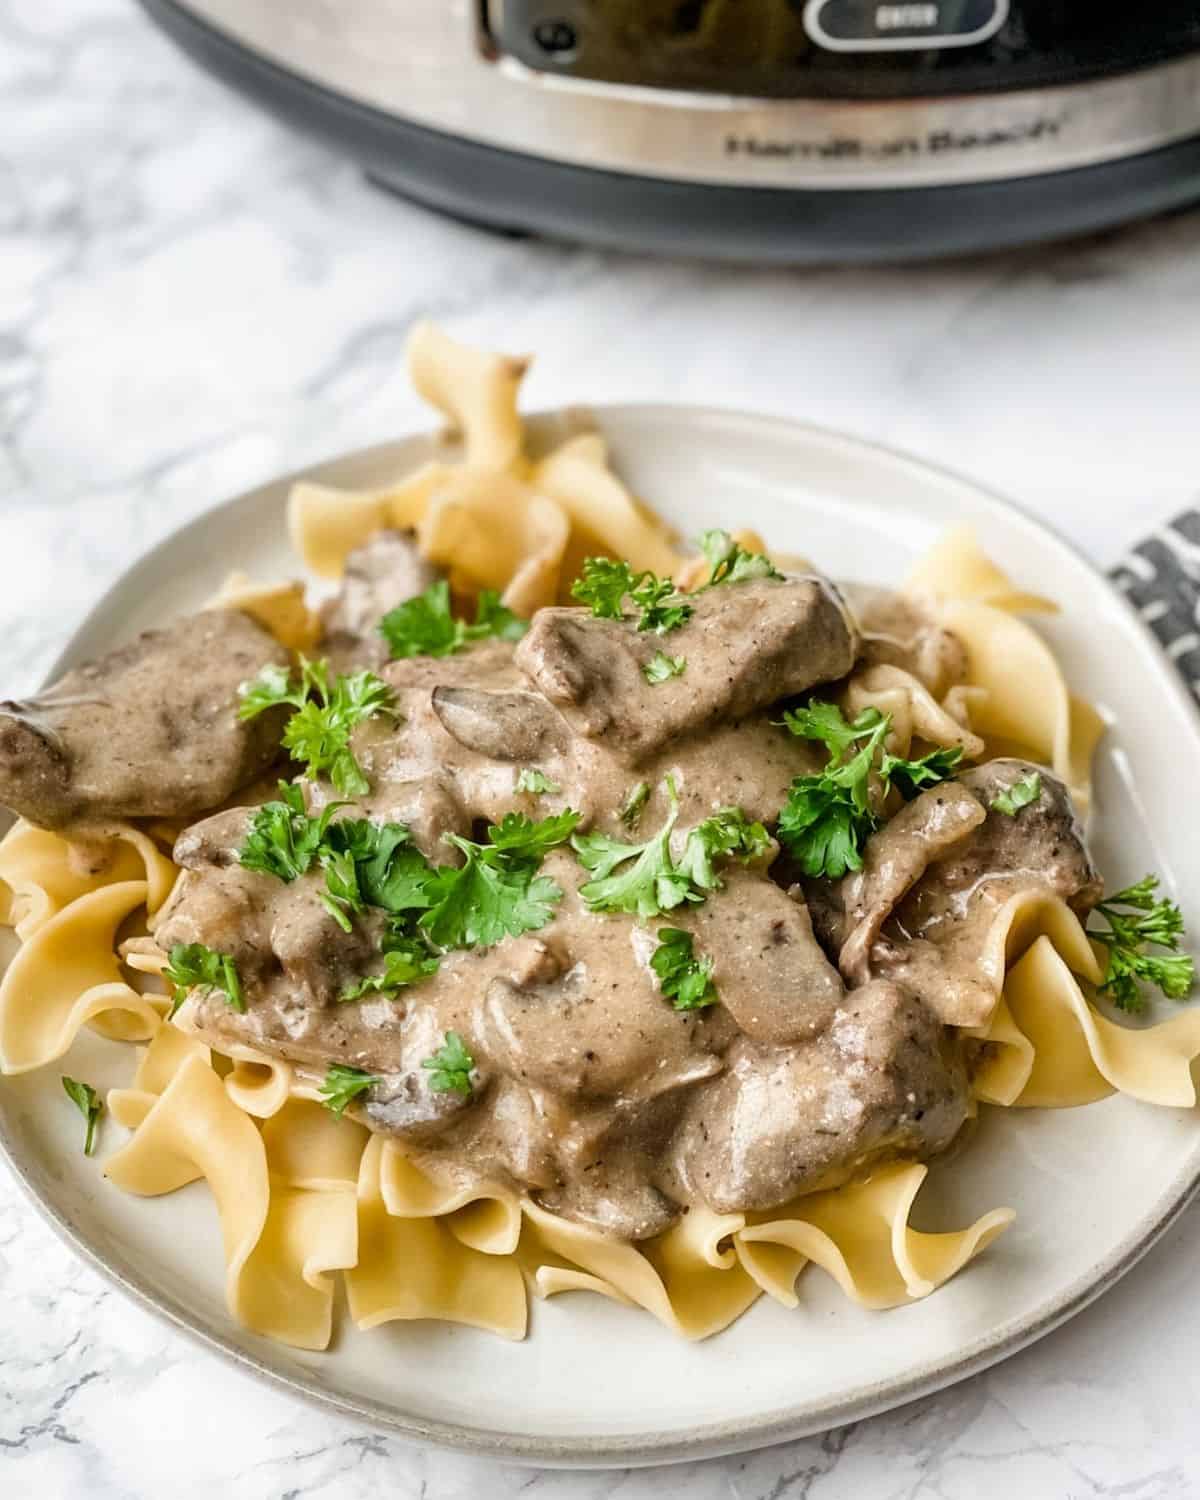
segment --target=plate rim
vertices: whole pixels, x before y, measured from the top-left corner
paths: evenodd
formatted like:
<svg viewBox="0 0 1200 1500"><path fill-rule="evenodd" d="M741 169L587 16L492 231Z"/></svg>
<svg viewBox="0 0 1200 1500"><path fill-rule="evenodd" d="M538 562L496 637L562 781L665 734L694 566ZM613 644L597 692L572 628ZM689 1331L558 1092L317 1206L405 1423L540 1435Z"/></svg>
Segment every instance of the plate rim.
<svg viewBox="0 0 1200 1500"><path fill-rule="evenodd" d="M279 1370L161 1292L130 1278L89 1241L50 1197L44 1196L21 1161L16 1136L0 1116L0 1154L23 1195L54 1234L112 1287L195 1344L271 1387L330 1413L384 1429L402 1439L492 1460L557 1469L654 1466L744 1452L809 1436L880 1414L968 1379L1040 1340L1100 1298L1152 1248L1200 1194L1200 1160L1174 1177L1152 1224L1135 1226L1106 1259L1094 1264L1032 1320L1017 1316L981 1335L950 1359L928 1362L902 1377L866 1384L834 1404L811 1399L765 1417L703 1424L665 1439L646 1432L615 1436L527 1437L443 1419L398 1415L375 1401L349 1396ZM600 419L681 420L709 424L728 422L766 432L806 437L856 458L866 454L970 492L989 509L1038 531L1099 581L1151 648L1160 680L1200 737L1200 709L1131 602L1068 536L1020 502L962 472L885 443L819 424L735 407L674 402L586 402L524 413L523 420L537 427L585 412ZM104 615L114 591L154 565L157 556L189 533L198 533L213 516L235 508L261 492L306 480L321 482L350 461L366 462L417 441L438 441L439 433L426 428L337 454L268 479L202 510L146 548L106 587L74 629L45 676L43 685L61 673Z"/></svg>

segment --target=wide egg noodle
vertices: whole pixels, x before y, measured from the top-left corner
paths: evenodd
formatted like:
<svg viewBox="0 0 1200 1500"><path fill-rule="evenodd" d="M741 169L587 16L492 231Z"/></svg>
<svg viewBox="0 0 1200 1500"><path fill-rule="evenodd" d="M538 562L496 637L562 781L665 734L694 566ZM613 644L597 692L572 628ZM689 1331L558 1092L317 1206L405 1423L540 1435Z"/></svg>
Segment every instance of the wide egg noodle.
<svg viewBox="0 0 1200 1500"><path fill-rule="evenodd" d="M893 718L887 746L893 754L908 756L915 738L937 747L960 747L968 760L978 760L984 753L984 741L973 732L966 717L955 717L950 704L962 714L968 702L960 696L947 703L938 703L925 685L912 673L893 665L875 665L852 675L846 686L846 706L849 717L854 718L869 707Z"/></svg>
<svg viewBox="0 0 1200 1500"><path fill-rule="evenodd" d="M459 1242L489 1255L509 1255L515 1252L521 1233L521 1208L516 1194L501 1185L484 1183L456 1184L444 1183L428 1175L394 1140L385 1141L379 1166L380 1193L389 1213L401 1217L442 1217Z"/></svg>
<svg viewBox="0 0 1200 1500"><path fill-rule="evenodd" d="M243 571L229 573L220 591L204 606L209 609L234 609L250 616L287 649L302 652L311 652L320 637L322 628L319 615L306 603L304 583L296 580L272 584L257 584Z"/></svg>
<svg viewBox="0 0 1200 1500"><path fill-rule="evenodd" d="M464 463L431 460L395 483L360 492L304 481L294 484L289 500L289 526L294 546L308 567L321 577L340 578L348 555L384 528L416 529L423 554L448 568L455 592L501 591L505 605L523 616L565 597L586 556L599 552L627 559L635 569L671 574L682 562L671 545L669 529L635 499L609 467L606 443L598 433L577 433L535 461L526 455L524 430L517 409L517 393L529 361L467 349L430 324L418 324L408 339L409 369L418 392L446 417L461 440Z"/></svg>
<svg viewBox="0 0 1200 1500"><path fill-rule="evenodd" d="M0 842L0 878L13 894L9 922L22 942L79 897L119 882L145 881L148 913L156 912L169 896L177 874L176 866L158 850L150 836L127 823L101 824L84 838L71 839L19 819Z"/></svg>
<svg viewBox="0 0 1200 1500"><path fill-rule="evenodd" d="M363 1330L391 1320L434 1319L473 1325L515 1340L524 1337L527 1323L527 1300L524 1281L514 1255L490 1255L460 1243L440 1217L402 1217L389 1213L383 1197L380 1178L384 1141L373 1135L363 1153L358 1182L358 1258L355 1267L344 1272L350 1315Z"/></svg>
<svg viewBox="0 0 1200 1500"><path fill-rule="evenodd" d="M267 1223L270 1192L265 1148L254 1122L230 1100L217 1073L201 1055L188 1052L127 1143L105 1161L103 1172L119 1189L141 1196L160 1196L204 1177L216 1201L225 1251L227 1304L234 1317L251 1328L287 1339L287 1331L268 1321L276 1303L272 1297L274 1268L260 1261L248 1270L248 1263Z"/></svg>
<svg viewBox="0 0 1200 1500"><path fill-rule="evenodd" d="M122 922L147 901L147 883L142 880L121 882L81 895L42 925L19 949L0 982L0 1073L16 1074L39 1068L63 1056L84 1024L105 1017L117 1023L105 1030L122 1040L143 1040L153 1035L160 1021L153 1003L124 982L114 947L116 932Z"/></svg>
<svg viewBox="0 0 1200 1500"><path fill-rule="evenodd" d="M572 1290L599 1291L645 1309L673 1331L690 1340L703 1339L728 1326L758 1298L759 1288L739 1265L729 1239L746 1222L742 1215L718 1215L696 1204L667 1233L639 1247L605 1235L585 1225L559 1218L526 1199L522 1204L526 1222L519 1255L532 1273L535 1289L542 1297Z"/></svg>
<svg viewBox="0 0 1200 1500"><path fill-rule="evenodd" d="M981 549L972 527L962 526L949 530L918 562L904 581L903 592L915 595L941 595L973 600L1013 613L1058 613L1058 605L1047 598L1017 589L1010 579Z"/></svg>
<svg viewBox="0 0 1200 1500"><path fill-rule="evenodd" d="M502 593L507 606L526 616L542 606L553 603L557 595L560 567L570 527L562 509L514 475L463 469L433 495L417 531L422 553L437 565L453 570L454 579L474 589L490 588Z"/></svg>
<svg viewBox="0 0 1200 1500"><path fill-rule="evenodd" d="M1082 814L1086 814L1090 801L1090 765L1092 753L1106 725L1090 704L1069 694L1061 667L1044 641L1022 620L991 605L965 600L943 599L936 610L939 622L959 639L968 654L968 684L987 690L972 707L972 726L979 734L1003 748L1020 747L1051 768L1067 785Z"/></svg>
<svg viewBox="0 0 1200 1500"><path fill-rule="evenodd" d="M369 1138L366 1128L346 1116L338 1117L314 1100L293 1096L281 1109L263 1121L262 1134L268 1154L271 1174L293 1187L319 1191L356 1189L363 1151Z"/></svg>
<svg viewBox="0 0 1200 1500"><path fill-rule="evenodd" d="M1080 969L1047 934L1034 942L1006 976L1003 1005L994 1015L986 1036L989 1051L974 1077L975 1096L988 1103L1029 1107L1070 1107L1088 1104L1117 1091L1160 1106L1190 1108L1197 1102L1191 1063L1200 1055L1200 1007L1192 1007L1156 1025L1141 1027L1118 1025L1089 1002L1079 978Z"/></svg>
<svg viewBox="0 0 1200 1500"><path fill-rule="evenodd" d="M223 1082L231 1101L248 1114L261 1119L273 1118L287 1103L292 1089L293 1069L286 1060L271 1056L241 1044L235 1044L224 1049L232 1065Z"/></svg>
<svg viewBox="0 0 1200 1500"><path fill-rule="evenodd" d="M496 471L512 468L522 455L523 431L517 408L519 387L531 361L527 358L500 355L462 345L427 320L416 323L408 338L406 353L409 378L419 395L447 418L454 436L461 438L468 467Z"/></svg>
<svg viewBox="0 0 1200 1500"><path fill-rule="evenodd" d="M835 1280L847 1297L869 1308L885 1309L924 1297L951 1278L1000 1234L1016 1217L1011 1209L999 1208L984 1215L963 1231L928 1233L911 1228L909 1219L914 1199L928 1172L922 1163L894 1163L876 1169L866 1181L796 1199L769 1219L760 1214L735 1236L739 1261L758 1286L788 1307L796 1306L795 1279L809 1261L818 1264Z"/></svg>
<svg viewBox="0 0 1200 1500"><path fill-rule="evenodd" d="M292 545L306 567L321 578L341 578L348 555L378 532L386 528L413 529L426 513L431 496L448 482L457 471L453 466L432 460L394 484L365 491L353 491L302 480L292 486L288 504L288 525Z"/></svg>
<svg viewBox="0 0 1200 1500"><path fill-rule="evenodd" d="M610 555L627 559L636 571L648 570L668 576L675 572L681 561L660 522L642 510L609 465L606 442L598 433L584 433L568 439L534 466L531 482L535 488L560 505L570 522L571 538L563 572L568 580L579 576L584 558L591 555Z"/></svg>
<svg viewBox="0 0 1200 1500"><path fill-rule="evenodd" d="M110 1089L106 1097L106 1106L112 1118L127 1129L137 1130L184 1063L191 1057L197 1057L207 1065L211 1064L211 1051L205 1044L168 1022L159 1025L148 1045L137 1049L137 1068L127 1087Z"/></svg>

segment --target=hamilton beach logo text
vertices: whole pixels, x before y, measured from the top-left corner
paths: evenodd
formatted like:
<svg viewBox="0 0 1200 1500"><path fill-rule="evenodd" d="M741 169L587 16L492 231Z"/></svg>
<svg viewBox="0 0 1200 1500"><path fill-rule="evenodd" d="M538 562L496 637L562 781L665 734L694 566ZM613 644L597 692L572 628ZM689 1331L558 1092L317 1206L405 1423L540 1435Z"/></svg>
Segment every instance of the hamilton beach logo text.
<svg viewBox="0 0 1200 1500"><path fill-rule="evenodd" d="M983 130L933 130L921 135L910 135L877 141L870 141L855 137L831 137L819 140L766 138L752 135L728 135L725 140L725 155L760 159L866 161L937 156L1029 144L1057 137L1063 124L1062 117L1041 117Z"/></svg>

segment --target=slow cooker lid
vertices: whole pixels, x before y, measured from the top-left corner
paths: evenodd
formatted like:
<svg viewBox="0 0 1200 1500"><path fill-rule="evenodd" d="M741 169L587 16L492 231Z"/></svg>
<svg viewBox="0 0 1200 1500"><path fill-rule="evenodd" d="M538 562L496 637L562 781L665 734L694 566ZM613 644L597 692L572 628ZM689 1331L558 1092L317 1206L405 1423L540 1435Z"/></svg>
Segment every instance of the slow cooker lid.
<svg viewBox="0 0 1200 1500"><path fill-rule="evenodd" d="M883 99L984 92L1069 83L1119 73L1200 48L1200 7L1192 0L483 0L487 31L495 50L541 72L617 84L762 97Z"/></svg>

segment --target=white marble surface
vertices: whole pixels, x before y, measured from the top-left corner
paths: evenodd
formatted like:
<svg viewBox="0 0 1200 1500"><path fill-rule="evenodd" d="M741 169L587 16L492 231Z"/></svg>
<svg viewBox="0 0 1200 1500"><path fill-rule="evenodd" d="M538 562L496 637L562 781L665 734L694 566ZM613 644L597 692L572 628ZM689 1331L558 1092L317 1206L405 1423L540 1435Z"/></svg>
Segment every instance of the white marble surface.
<svg viewBox="0 0 1200 1500"><path fill-rule="evenodd" d="M1196 496L1200 459L1196 372L1200 346L1200 215L1192 214L1078 244L943 267L790 273L675 265L487 236L373 191L352 167L277 127L177 57L128 0L0 0L0 558L0 662L5 692L32 687L77 619L135 552L210 504L286 468L406 430L423 420L399 367L405 330L417 315L435 315L463 337L539 353L529 400L675 399L791 413L893 443L977 476L1044 514L1101 562ZM1114 1496L1143 1500L1200 1494L1200 1309L1195 1270L1200 1211L1195 1208L1117 1289L1064 1330L992 1372L891 1415L777 1450L660 1473L555 1474L498 1468L410 1446L304 1407L258 1386L127 1304L61 1246L0 1172L0 1493L15 1500L318 1497L322 1500L539 1495L565 1500L687 1492L698 1500L934 1500Z"/></svg>

